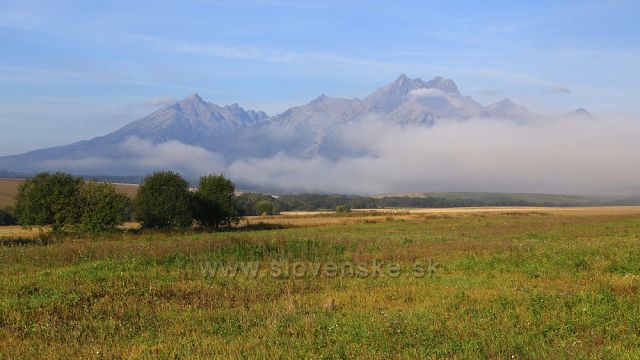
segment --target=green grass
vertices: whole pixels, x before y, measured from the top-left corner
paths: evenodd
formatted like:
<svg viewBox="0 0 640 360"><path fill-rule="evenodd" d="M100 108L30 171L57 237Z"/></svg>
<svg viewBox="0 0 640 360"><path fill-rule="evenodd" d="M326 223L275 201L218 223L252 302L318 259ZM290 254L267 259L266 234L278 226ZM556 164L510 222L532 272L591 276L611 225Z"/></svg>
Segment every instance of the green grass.
<svg viewBox="0 0 640 360"><path fill-rule="evenodd" d="M534 214L514 216L496 214L332 226L212 234L132 235L94 240L72 239L48 245L0 246L0 358L266 358L512 358L639 358L640 352L640 217L628 215L559 216ZM318 264L352 262L360 265L382 260L408 269L418 260L433 264L433 276L415 277L404 271L398 278L385 275L376 277L270 276L270 266L283 263ZM230 266L238 262L261 267L257 277L242 274L231 277L202 272L208 266Z"/></svg>

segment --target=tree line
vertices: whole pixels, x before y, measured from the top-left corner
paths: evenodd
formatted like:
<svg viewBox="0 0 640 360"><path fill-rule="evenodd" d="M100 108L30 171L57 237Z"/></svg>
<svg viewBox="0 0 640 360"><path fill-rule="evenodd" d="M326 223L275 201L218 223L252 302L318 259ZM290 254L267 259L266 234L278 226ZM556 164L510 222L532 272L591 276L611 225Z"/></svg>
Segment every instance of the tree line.
<svg viewBox="0 0 640 360"><path fill-rule="evenodd" d="M247 215L276 214L282 211L320 211L325 210L334 211L339 208L362 209L407 208L441 208L495 206L573 206L570 204L546 203L535 203L526 201L506 199L502 200L450 199L435 196L423 197L386 197L382 198L333 194L299 194L275 196L257 193L245 193L238 196L237 201L242 213Z"/></svg>
<svg viewBox="0 0 640 360"><path fill-rule="evenodd" d="M470 199L450 199L438 197L388 197L380 198L332 194L301 194L276 196L258 193L243 193L235 196L235 184L225 176L213 174L201 177L195 189L190 189L188 181L175 172L161 171L144 177L134 200L118 192L112 184L96 182L64 173L40 173L28 179L20 186L15 207L0 211L0 225L51 226L56 231L80 231L94 234L112 230L126 221L136 220L145 228L167 229L197 227L208 229L218 229L236 223L242 215L274 215L284 211L304 211L335 210L339 212L347 212L351 209L410 208L436 208L486 206L570 206L574 204L540 203L509 199L482 200Z"/></svg>
<svg viewBox="0 0 640 360"><path fill-rule="evenodd" d="M15 207L7 211L0 212L0 220L9 223L17 223L23 226L51 226L54 232L82 232L94 234L112 230L129 219L139 221L143 228L170 229L184 229L196 226L206 229L217 229L239 221L240 212L235 201L235 184L222 175L213 174L201 177L197 189L190 189L188 182L178 174L170 171L159 171L145 177L133 200L118 192L112 184L90 181L86 182L82 178L61 172L53 173L40 173L27 180L19 187Z"/></svg>

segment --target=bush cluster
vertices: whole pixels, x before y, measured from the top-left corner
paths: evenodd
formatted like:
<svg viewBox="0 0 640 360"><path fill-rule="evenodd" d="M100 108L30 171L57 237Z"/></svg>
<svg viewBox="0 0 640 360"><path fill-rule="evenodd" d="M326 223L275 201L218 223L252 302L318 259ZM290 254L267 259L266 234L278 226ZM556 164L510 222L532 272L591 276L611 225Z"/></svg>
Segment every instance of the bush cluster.
<svg viewBox="0 0 640 360"><path fill-rule="evenodd" d="M239 220L240 211L235 201L235 186L233 182L222 175L201 176L198 189L189 189L189 183L177 173L166 171L160 171L145 177L133 201L117 191L112 184L93 182L85 182L82 178L64 173L41 173L26 181L19 188L15 210L15 219L9 211L0 211L0 224L7 225L16 222L24 226L34 226L51 225L54 231L79 231L95 234L113 229L131 217L131 212L144 228L171 229L184 229L196 225L208 229L216 229L235 223Z"/></svg>
<svg viewBox="0 0 640 360"><path fill-rule="evenodd" d="M19 188L15 209L15 214L18 224L25 226L34 226L51 225L55 232L77 230L92 233L96 233L112 229L126 219L131 207L129 198L122 194L117 192L113 185L93 182L85 182L82 178L59 172L51 174L45 172L25 181Z"/></svg>
<svg viewBox="0 0 640 360"><path fill-rule="evenodd" d="M200 177L198 189L190 190L188 182L176 173L168 171L160 171L146 177L139 189L135 201L135 217L142 223L143 227L165 229L186 228L196 225L208 229L216 229L238 222L240 213L235 201L235 184L222 175L211 175Z"/></svg>

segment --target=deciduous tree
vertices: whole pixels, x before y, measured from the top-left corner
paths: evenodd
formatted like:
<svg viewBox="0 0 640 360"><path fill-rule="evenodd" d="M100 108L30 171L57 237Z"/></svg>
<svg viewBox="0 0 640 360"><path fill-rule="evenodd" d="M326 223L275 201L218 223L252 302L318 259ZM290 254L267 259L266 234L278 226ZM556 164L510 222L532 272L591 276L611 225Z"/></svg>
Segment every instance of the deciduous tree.
<svg viewBox="0 0 640 360"><path fill-rule="evenodd" d="M197 196L198 204L198 210L195 218L206 227L218 228L222 226L226 226L239 221L239 212L235 200L235 184L229 179L222 175L214 175L204 176L200 178Z"/></svg>
<svg viewBox="0 0 640 360"><path fill-rule="evenodd" d="M178 174L170 171L160 171L146 177L138 190L135 201L135 214L137 219L142 223L143 227L150 228L186 228L192 225L193 220L192 201L192 197L189 192L189 183Z"/></svg>
<svg viewBox="0 0 640 360"><path fill-rule="evenodd" d="M81 199L80 195L84 179L60 172L52 174L44 172L37 175L21 184L18 192L16 204L16 213L19 223L24 226L41 225L52 225L54 230L61 230L67 226L77 224L82 214Z"/></svg>

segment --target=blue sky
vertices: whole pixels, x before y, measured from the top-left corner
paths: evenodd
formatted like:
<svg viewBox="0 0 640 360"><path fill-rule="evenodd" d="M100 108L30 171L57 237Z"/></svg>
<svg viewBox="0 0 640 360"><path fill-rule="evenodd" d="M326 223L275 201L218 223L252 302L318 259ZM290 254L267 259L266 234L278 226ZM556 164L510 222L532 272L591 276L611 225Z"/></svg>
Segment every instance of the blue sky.
<svg viewBox="0 0 640 360"><path fill-rule="evenodd" d="M640 115L640 3L636 1L306 1L273 0L97 1L0 1L0 156L100 136L148 113L171 99L179 99L195 91L208 100L221 105L237 102L245 108L260 109L273 114L308 101L325 92L328 96L362 97L405 72L410 77L430 78L439 75L455 80L462 92L485 104L507 97L545 114L559 114L582 106L597 114L622 113Z"/></svg>

